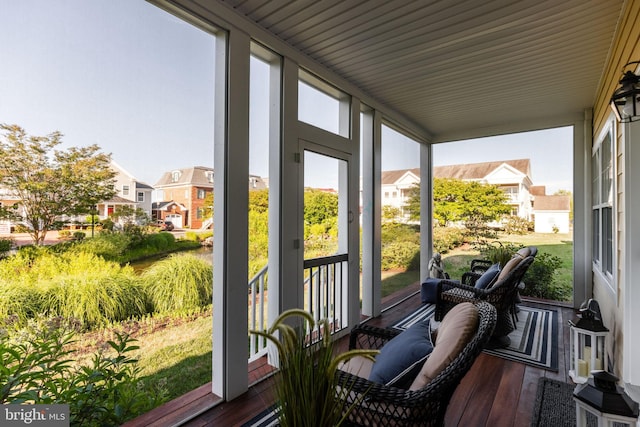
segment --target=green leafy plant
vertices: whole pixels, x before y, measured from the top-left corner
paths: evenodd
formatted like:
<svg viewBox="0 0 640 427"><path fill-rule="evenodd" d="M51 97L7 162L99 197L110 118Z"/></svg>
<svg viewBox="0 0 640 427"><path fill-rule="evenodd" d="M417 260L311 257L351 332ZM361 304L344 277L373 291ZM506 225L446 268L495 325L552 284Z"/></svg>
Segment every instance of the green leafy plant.
<svg viewBox="0 0 640 427"><path fill-rule="evenodd" d="M70 404L70 425L75 426L94 426L119 425L128 420L151 409L164 401L166 394L161 384L152 390L145 390L138 376L137 360L129 355L139 348L133 344L134 340L124 334L117 334L116 339L108 342L110 352L95 352L89 363L83 364L73 359L77 352L73 349L75 332L72 325L63 323L60 318L50 319L40 318L31 322L27 328L16 331L10 336L5 330L0 340L0 403L54 404L59 403Z"/></svg>
<svg viewBox="0 0 640 427"><path fill-rule="evenodd" d="M482 241L477 247L483 258L490 260L493 263L499 263L502 268L522 246L507 242L504 243L499 241L489 242Z"/></svg>
<svg viewBox="0 0 640 427"><path fill-rule="evenodd" d="M559 286L555 277L556 270L560 268L562 264L562 260L557 256L546 253L539 253L527 271L523 280L525 284L525 287L520 294L534 297L553 300L564 301L569 300L572 294L572 288Z"/></svg>
<svg viewBox="0 0 640 427"><path fill-rule="evenodd" d="M340 426L354 406L346 406L345 397L350 391L349 387L337 387L335 374L340 364L356 356L371 358L379 351L365 350L353 350L334 356L333 346L329 330L329 322L325 319L318 323L319 342L311 343L307 342L306 334L299 331L315 331L316 324L310 313L300 309L291 309L282 313L267 331L250 331L267 339L275 345L279 353L280 370L276 383L276 394L279 406L280 425L284 427L293 426ZM284 322L291 317L301 318L296 328Z"/></svg>
<svg viewBox="0 0 640 427"><path fill-rule="evenodd" d="M8 252L12 249L14 242L12 238L0 238L0 259L4 258Z"/></svg>

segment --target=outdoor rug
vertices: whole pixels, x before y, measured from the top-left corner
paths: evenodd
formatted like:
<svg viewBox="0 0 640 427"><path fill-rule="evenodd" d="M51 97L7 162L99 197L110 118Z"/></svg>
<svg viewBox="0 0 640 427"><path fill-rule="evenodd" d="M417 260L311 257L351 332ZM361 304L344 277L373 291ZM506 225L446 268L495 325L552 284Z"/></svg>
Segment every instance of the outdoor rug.
<svg viewBox="0 0 640 427"><path fill-rule="evenodd" d="M278 413L276 409L276 405L272 405L266 409L261 412L250 420L242 425L241 427L270 427L279 426L278 417Z"/></svg>
<svg viewBox="0 0 640 427"><path fill-rule="evenodd" d="M539 379L536 398L533 411L532 418L531 427L545 427L549 426L558 427L574 427L576 422L576 410L573 395L574 385L559 381L543 377Z"/></svg>
<svg viewBox="0 0 640 427"><path fill-rule="evenodd" d="M484 351L489 354L541 368L554 371L558 371L558 314L556 310L542 309L520 305L518 316L517 328L509 336L512 342L508 347L501 349L485 349ZM397 329L404 330L415 323L433 316L435 309L435 304L427 304L422 306L391 326Z"/></svg>

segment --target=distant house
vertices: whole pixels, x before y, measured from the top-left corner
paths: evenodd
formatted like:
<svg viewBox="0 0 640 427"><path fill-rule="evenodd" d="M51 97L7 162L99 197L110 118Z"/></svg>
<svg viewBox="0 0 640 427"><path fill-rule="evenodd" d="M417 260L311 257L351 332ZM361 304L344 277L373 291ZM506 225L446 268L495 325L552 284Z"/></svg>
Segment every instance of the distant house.
<svg viewBox="0 0 640 427"><path fill-rule="evenodd" d="M114 188L117 192L111 199L98 204L98 215L101 217L106 217L112 214L118 206L129 206L133 208L141 208L150 218L152 214L152 199L153 187L145 183L139 181L131 174L115 162L111 161L111 167L116 173L114 180Z"/></svg>
<svg viewBox="0 0 640 427"><path fill-rule="evenodd" d="M528 220L532 220L532 197L530 191L532 185L530 163L530 159L510 160L441 166L434 167L433 178L450 178L468 181L474 181L497 186L507 195L507 203L511 206L511 214Z"/></svg>
<svg viewBox="0 0 640 427"><path fill-rule="evenodd" d="M213 193L214 181L214 172L213 168L201 166L189 167L191 168L176 169L164 173L154 187L157 189L156 197L159 201L154 204L153 217L159 220L170 220L177 229L183 227L198 229L202 227L204 219L204 202L207 195Z"/></svg>
<svg viewBox="0 0 640 427"><path fill-rule="evenodd" d="M198 166L189 168L172 170L164 173L160 179L155 185L157 202L153 203L153 218L160 220L171 220L176 227L186 227L194 229L207 228L211 223L210 218L204 218L204 202L207 195L213 192L214 176L213 168ZM266 181L256 175L249 175L249 190L259 190L267 188Z"/></svg>
<svg viewBox="0 0 640 427"><path fill-rule="evenodd" d="M550 233L554 232L565 233L569 233L570 229L571 196L567 195L546 195L545 187L541 186L533 188L534 200L533 206L534 222L534 228L536 233Z"/></svg>
<svg viewBox="0 0 640 427"><path fill-rule="evenodd" d="M441 166L434 167L433 174L434 178L447 178L468 181L474 181L498 186L508 196L508 203L512 208L512 214L530 220L532 219L532 197L529 190L532 185L529 159L519 159L501 161ZM396 207L404 214L404 207L407 202L410 189L420 182L420 172L418 168L401 170L383 171L381 177L382 205Z"/></svg>

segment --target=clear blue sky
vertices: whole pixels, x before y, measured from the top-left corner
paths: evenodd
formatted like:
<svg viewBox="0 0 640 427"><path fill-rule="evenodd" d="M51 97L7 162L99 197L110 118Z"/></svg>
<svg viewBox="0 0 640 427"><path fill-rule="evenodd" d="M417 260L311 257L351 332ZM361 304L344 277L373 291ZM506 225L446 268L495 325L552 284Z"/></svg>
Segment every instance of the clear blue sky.
<svg viewBox="0 0 640 427"><path fill-rule="evenodd" d="M141 0L0 0L0 123L19 124L30 134L43 135L59 129L64 135L65 146L81 146L95 143L113 155L114 160L140 180L153 185L165 171L194 165L213 166L213 81L214 45L212 36ZM559 189L571 189L571 129L563 128L477 141L444 144L434 147L434 160L437 165L526 158L531 158L533 179L536 185L547 185L549 193ZM384 169L416 168L418 158L415 144L403 142L404 138L387 129L383 133ZM251 173L266 176L265 144L256 143L266 122L257 113L251 120L252 155ZM252 72L252 105L265 105L265 76ZM253 61L253 71L261 68Z"/></svg>

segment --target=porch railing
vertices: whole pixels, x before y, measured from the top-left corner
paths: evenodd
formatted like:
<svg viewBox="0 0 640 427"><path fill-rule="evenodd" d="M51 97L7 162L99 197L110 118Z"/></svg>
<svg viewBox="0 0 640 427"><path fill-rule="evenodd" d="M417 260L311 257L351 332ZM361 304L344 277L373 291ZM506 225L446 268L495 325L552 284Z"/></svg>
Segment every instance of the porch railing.
<svg viewBox="0 0 640 427"><path fill-rule="evenodd" d="M331 334L339 331L348 326L346 320L346 291L348 272L348 254L330 256L304 260L305 281L304 286L304 309L310 312L316 321L323 319L328 319ZM318 335L312 333L312 337Z"/></svg>
<svg viewBox="0 0 640 427"><path fill-rule="evenodd" d="M268 326L266 323L267 317L266 290L268 279L268 265L266 265L249 281L248 290L249 295L248 308L249 312L248 325L249 331L254 330L264 330ZM249 333L249 362L262 357L267 351L267 344L265 338Z"/></svg>
<svg viewBox="0 0 640 427"><path fill-rule="evenodd" d="M315 320L328 319L331 334L348 327L346 320L346 293L348 266L348 254L330 256L310 259L304 261L304 309L312 314ZM268 282L268 266L264 266L250 281L248 288L249 330L264 330L267 326L267 294L266 290ZM249 360L254 361L267 353L267 342L261 337L249 334ZM318 336L317 331L310 331L311 337Z"/></svg>

